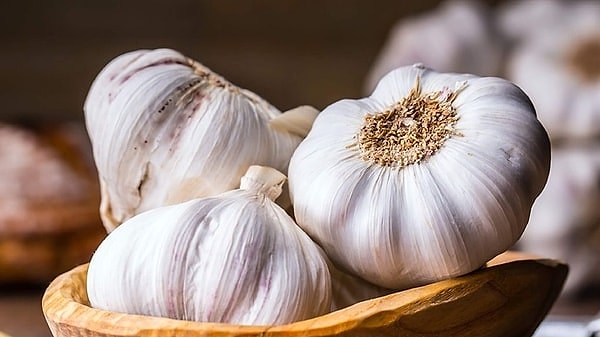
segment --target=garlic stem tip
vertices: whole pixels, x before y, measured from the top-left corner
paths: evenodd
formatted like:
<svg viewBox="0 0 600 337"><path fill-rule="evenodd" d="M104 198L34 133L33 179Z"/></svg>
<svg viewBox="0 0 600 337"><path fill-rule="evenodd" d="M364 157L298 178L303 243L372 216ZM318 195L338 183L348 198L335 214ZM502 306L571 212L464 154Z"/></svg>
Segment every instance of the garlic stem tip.
<svg viewBox="0 0 600 337"><path fill-rule="evenodd" d="M269 167L257 165L253 165L248 168L245 175L241 178L240 189L264 194L273 201L277 199L281 194L283 185L287 179L285 175L276 169Z"/></svg>

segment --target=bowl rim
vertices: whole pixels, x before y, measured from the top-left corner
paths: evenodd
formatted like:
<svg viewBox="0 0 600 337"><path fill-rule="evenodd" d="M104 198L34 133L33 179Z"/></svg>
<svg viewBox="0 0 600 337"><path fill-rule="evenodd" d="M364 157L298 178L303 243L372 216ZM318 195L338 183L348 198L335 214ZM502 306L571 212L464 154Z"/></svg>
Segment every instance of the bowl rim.
<svg viewBox="0 0 600 337"><path fill-rule="evenodd" d="M56 330L64 326L69 328L96 332L108 336L156 336L156 330L174 335L183 334L187 336L274 336L322 336L341 335L355 329L368 330L388 326L394 326L403 316L416 314L431 307L428 301L442 290L448 293L459 291L472 295L487 284L517 268L540 269L559 269L557 288L553 290L535 323L536 328L550 309L562 287L568 269L567 265L557 260L537 258L527 254L508 251L487 262L486 267L465 275L363 301L318 317L282 325L265 326L259 325L239 325L220 323L185 321L167 318L126 314L101 310L90 307L85 288L88 263L80 265L60 275L50 283L42 298L42 307L45 318L54 336L62 335Z"/></svg>

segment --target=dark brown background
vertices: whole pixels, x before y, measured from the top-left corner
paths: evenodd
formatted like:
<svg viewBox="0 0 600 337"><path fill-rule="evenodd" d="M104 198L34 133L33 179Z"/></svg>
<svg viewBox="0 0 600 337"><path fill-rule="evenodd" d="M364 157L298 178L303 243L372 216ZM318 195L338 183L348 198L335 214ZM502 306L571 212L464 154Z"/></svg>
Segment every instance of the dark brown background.
<svg viewBox="0 0 600 337"><path fill-rule="evenodd" d="M416 1L368 0L296 1L200 1L186 0L168 1L146 0L121 1L117 0L91 1L57 0L32 3L24 1L3 2L0 6L0 120L36 118L59 119L82 119L82 105L92 80L106 63L122 53L135 49L166 47L173 48L206 65L236 84L256 92L283 110L302 104L311 104L321 108L338 99L362 95L361 86L367 71L384 41L390 26L400 18L432 9L439 1L426 0ZM485 1L491 5L501 1Z"/></svg>
<svg viewBox="0 0 600 337"><path fill-rule="evenodd" d="M57 0L31 3L23 1L3 2L0 7L0 121L35 120L57 121L64 120L83 121L82 106L88 89L95 76L109 60L127 51L143 48L170 47L208 66L234 83L257 93L283 110L302 104L310 104L320 108L342 98L362 96L363 81L392 24L403 17L414 15L434 8L439 1L347 0L318 1L232 1L204 1L182 0L174 1L140 0L124 1L115 0L93 1ZM46 337L50 335L42 316L40 302L44 287L2 287L0 291L0 330L17 337ZM568 313L590 313L585 307L578 307ZM491 5L506 1L485 1Z"/></svg>

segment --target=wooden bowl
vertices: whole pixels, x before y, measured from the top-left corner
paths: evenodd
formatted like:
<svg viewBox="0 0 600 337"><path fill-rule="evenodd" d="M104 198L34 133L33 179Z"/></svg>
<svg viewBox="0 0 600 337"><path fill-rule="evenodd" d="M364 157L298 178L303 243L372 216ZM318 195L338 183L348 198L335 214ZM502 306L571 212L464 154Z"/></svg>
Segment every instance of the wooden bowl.
<svg viewBox="0 0 600 337"><path fill-rule="evenodd" d="M245 326L216 323L202 323L146 316L124 314L99 310L90 307L86 292L86 274L88 265L81 265L59 276L49 285L42 299L43 313L54 337L95 336L143 336L147 337L172 336L262 337L365 336L531 336L539 324L547 314L560 292L568 271L567 265L554 260L540 259L514 252L507 252L498 256L481 269L466 275L395 293L390 295L361 302L349 307L315 318L285 325L271 326Z"/></svg>

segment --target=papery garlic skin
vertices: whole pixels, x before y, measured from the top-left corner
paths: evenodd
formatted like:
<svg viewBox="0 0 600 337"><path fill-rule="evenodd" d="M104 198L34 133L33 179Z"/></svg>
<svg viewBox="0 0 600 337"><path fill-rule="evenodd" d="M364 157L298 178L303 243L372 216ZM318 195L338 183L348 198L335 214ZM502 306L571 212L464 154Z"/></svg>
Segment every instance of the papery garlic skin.
<svg viewBox="0 0 600 337"><path fill-rule="evenodd" d="M514 49L507 61L506 77L524 89L530 96L537 109L539 118L548 131L551 139L558 141L568 139L587 139L600 137L600 3L596 1L562 1L546 0L542 1L528 0L505 9L500 16L501 25L508 36L514 36ZM526 17L526 24L515 25L522 17ZM537 17L535 13L545 13Z"/></svg>
<svg viewBox="0 0 600 337"><path fill-rule="evenodd" d="M329 270L331 275L332 293L332 302L331 311L340 310L360 302L388 295L394 293L395 290L381 287L368 282L359 277L355 276L340 269L332 262L328 260Z"/></svg>
<svg viewBox="0 0 600 337"><path fill-rule="evenodd" d="M600 143L583 144L571 144L553 148L550 175L546 186L533 206L529 223L517 245L518 249L534 254L563 261L569 264L569 274L560 296L567 298L574 298L587 288L600 286L600 275L599 271L600 260Z"/></svg>
<svg viewBox="0 0 600 337"><path fill-rule="evenodd" d="M466 0L446 0L433 10L417 16L401 18L390 30L386 40L373 63L365 80L365 92L371 93L381 77L397 67L410 65L416 63L423 63L438 71L449 72L465 72L480 75L496 75L499 71L502 58L503 40L497 36L493 27L489 9L479 2Z"/></svg>
<svg viewBox="0 0 600 337"><path fill-rule="evenodd" d="M220 322L245 325L264 325L283 324L310 318L327 313L331 305L331 282L326 260L320 249L269 196L278 195L285 177L280 173L262 172L257 175L249 173L241 189L223 193L218 196L192 200L179 204L157 208L134 216L108 235L91 259L87 276L87 291L92 307L105 310L204 322Z"/></svg>
<svg viewBox="0 0 600 337"><path fill-rule="evenodd" d="M537 119L531 102L518 87L500 78L482 78L471 75L439 73L419 65L395 69L382 79L370 97L356 100L346 99L333 103L319 114L310 132L294 153L289 166L289 185L297 222L326 252L331 259L342 268L372 283L386 288L403 289L470 272L509 247L519 238L527 223L531 206L545 184L549 171L550 146L547 134ZM362 159L355 140L367 116L382 112L403 99L414 87L418 78L423 95L440 90L441 97L454 90L455 97L452 103L457 117L453 133L434 154L404 167L379 165Z"/></svg>
<svg viewBox="0 0 600 337"><path fill-rule="evenodd" d="M101 214L104 225L110 231L133 215L153 208L220 193L238 187L240 178L250 165L267 165L285 173L292 153L303 137L301 130L285 130L286 122L271 127L270 123L286 115L254 93L235 86L202 65L170 49L131 51L114 59L98 74L91 87L84 106L86 123L93 147L94 158L98 169L102 195ZM296 119L306 118L311 122L301 124L310 126L316 114L313 108L305 107L305 111L295 112Z"/></svg>

